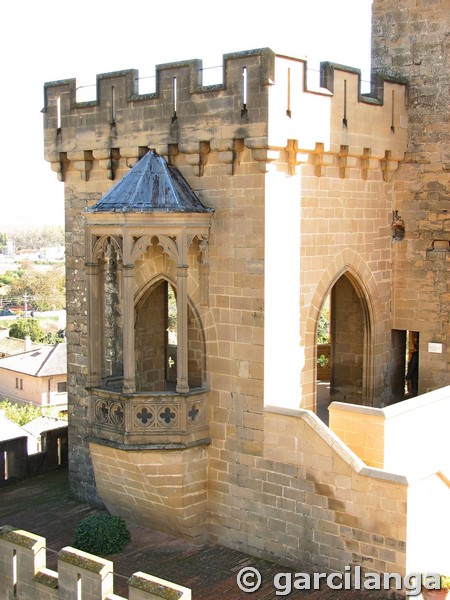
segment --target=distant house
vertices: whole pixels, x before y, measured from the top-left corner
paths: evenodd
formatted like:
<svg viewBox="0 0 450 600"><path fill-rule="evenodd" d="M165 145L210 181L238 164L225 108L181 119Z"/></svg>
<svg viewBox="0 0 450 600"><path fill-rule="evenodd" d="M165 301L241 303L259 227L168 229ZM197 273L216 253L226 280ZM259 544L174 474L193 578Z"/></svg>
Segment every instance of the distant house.
<svg viewBox="0 0 450 600"><path fill-rule="evenodd" d="M26 431L19 425L15 423L3 415L3 412L0 412L0 443L23 438L28 439L32 434Z"/></svg>
<svg viewBox="0 0 450 600"><path fill-rule="evenodd" d="M52 412L67 410L67 362L66 343L42 346L32 350L0 359L0 397L21 403L29 403L44 407L52 407Z"/></svg>
<svg viewBox="0 0 450 600"><path fill-rule="evenodd" d="M53 417L43 416L35 419L22 426L23 430L28 437L28 454L32 454L38 452L46 451L45 442L47 438L46 434L51 431L67 429L68 421ZM61 461L61 438L58 438L59 442L58 447L59 465Z"/></svg>
<svg viewBox="0 0 450 600"><path fill-rule="evenodd" d="M36 261L40 260L40 257L39 252L33 249L22 249L17 251L16 250L15 259L18 261L28 260L32 261Z"/></svg>
<svg viewBox="0 0 450 600"><path fill-rule="evenodd" d="M39 475L56 469L67 464L68 447L67 426L67 421L55 418L43 417L38 418L21 427L7 418L0 411L0 486L5 482Z"/></svg>
<svg viewBox="0 0 450 600"><path fill-rule="evenodd" d="M60 246L48 247L40 248L39 253L39 259L43 260L56 261L63 261L65 256L65 246Z"/></svg>
<svg viewBox="0 0 450 600"><path fill-rule="evenodd" d="M41 347L41 344L33 343L29 338L25 340L21 339L13 338L8 336L8 330L2 330L6 332L6 334L4 337L3 333L0 329L0 359L11 356L24 353Z"/></svg>
<svg viewBox="0 0 450 600"><path fill-rule="evenodd" d="M0 412L0 484L12 478L22 478L26 471L26 461L28 441L32 436L20 426L8 419Z"/></svg>

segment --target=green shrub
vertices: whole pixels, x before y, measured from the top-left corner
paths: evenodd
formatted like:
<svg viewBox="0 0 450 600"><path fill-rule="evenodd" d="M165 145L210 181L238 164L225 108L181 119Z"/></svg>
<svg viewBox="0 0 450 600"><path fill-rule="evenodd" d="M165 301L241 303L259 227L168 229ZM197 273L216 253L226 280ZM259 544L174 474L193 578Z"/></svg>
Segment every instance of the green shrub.
<svg viewBox="0 0 450 600"><path fill-rule="evenodd" d="M131 539L131 537L124 520L120 517L104 514L99 515L91 515L82 520L75 529L74 542L74 546L80 550L99 556L106 556L113 553L120 552Z"/></svg>
<svg viewBox="0 0 450 600"><path fill-rule="evenodd" d="M2 412L6 418L21 426L22 426L35 419L43 416L43 408L32 405L26 405L20 406L17 403L13 404L8 400L4 400L0 402L0 412Z"/></svg>

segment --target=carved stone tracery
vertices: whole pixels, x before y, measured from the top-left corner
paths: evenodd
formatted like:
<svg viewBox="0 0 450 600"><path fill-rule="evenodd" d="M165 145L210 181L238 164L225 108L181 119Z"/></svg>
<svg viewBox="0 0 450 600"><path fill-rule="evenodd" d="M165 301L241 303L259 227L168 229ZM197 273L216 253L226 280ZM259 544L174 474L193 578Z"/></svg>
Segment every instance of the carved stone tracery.
<svg viewBox="0 0 450 600"><path fill-rule="evenodd" d="M112 336L118 339L123 349L121 353L123 364L123 378L122 388L125 393L135 393L134 318L135 309L134 288L134 265L154 242L161 247L163 251L176 266L176 279L178 318L178 336L177 391L183 393L189 392L188 377L188 311L187 282L189 249L196 238L198 242L198 251L197 255L199 270L200 304L207 305L208 289L209 254L208 247L208 229L202 228L197 232L182 226L172 233L168 231L159 232L153 225L150 232L140 235L130 234L124 226L120 232L108 232L106 227L95 227L87 237L88 281L90 304L90 311L99 310L99 299L104 297L104 287L108 288L107 279L111 277L110 269L116 264L115 272L119 278L117 291L120 309L115 317L119 320L115 325L110 322L100 324L101 319L89 319L94 334L90 337L90 380L93 385L99 385L99 353L104 353L107 349L111 335L105 337L105 331L116 325L120 326L120 336ZM103 367L102 372L104 377L108 370ZM109 314L103 312L103 321ZM106 270L102 265L110 265Z"/></svg>

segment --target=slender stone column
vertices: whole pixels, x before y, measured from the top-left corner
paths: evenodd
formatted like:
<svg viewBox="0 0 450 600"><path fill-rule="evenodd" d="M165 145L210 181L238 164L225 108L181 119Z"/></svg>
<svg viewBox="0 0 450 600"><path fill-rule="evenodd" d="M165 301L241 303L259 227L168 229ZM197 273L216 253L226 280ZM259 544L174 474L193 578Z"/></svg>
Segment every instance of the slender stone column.
<svg viewBox="0 0 450 600"><path fill-rule="evenodd" d="M123 265L122 273L123 291L123 393L133 393L136 391L135 368L135 340L134 317L134 265Z"/></svg>
<svg viewBox="0 0 450 600"><path fill-rule="evenodd" d="M101 383L101 367L102 343L103 335L101 329L101 324L104 318L99 318L103 311L101 305L102 293L101 295L100 267L98 263L87 263L86 266L88 294L88 333L87 337L88 341L88 387L98 387Z"/></svg>
<svg viewBox="0 0 450 600"><path fill-rule="evenodd" d="M176 391L183 393L189 391L188 378L188 318L187 295L187 273L188 269L187 265L177 265L177 382Z"/></svg>

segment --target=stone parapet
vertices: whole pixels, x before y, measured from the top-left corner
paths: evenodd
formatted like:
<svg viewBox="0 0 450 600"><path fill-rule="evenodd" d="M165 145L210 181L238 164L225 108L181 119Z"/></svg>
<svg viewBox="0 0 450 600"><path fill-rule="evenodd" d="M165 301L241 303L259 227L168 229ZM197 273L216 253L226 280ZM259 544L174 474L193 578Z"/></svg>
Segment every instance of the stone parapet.
<svg viewBox="0 0 450 600"><path fill-rule="evenodd" d="M149 147L173 162L178 162L181 153L196 175L202 176L213 152L231 175L238 164L243 145L250 149L262 172L267 172L277 160L287 161L291 173L308 159L314 167L315 175L322 176L327 167L334 167L342 178L348 177L350 169L358 168L365 179L372 169L381 169L386 178L396 169L406 150L406 87L401 80L377 78L372 95L361 93L361 71L333 63L323 63L321 69L322 88L312 91L307 88L306 61L279 55L267 48L224 55L223 84L202 86L201 61L186 61L162 65L156 67L156 92L151 94L139 94L138 72L133 69L97 75L96 99L89 102L77 102L75 79L46 83L44 89L44 134L45 156L62 181L70 163L84 181L88 179L96 162L107 172L106 177L113 180L120 165L130 168Z"/></svg>
<svg viewBox="0 0 450 600"><path fill-rule="evenodd" d="M180 448L201 444L209 443L209 431L207 415L206 391L185 393L165 392L127 394L95 388L92 392L91 403L91 435L95 438L108 441L120 446Z"/></svg>
<svg viewBox="0 0 450 600"><path fill-rule="evenodd" d="M449 529L445 515L450 495L449 482L446 476L449 464L448 452L440 461L441 472L436 472L436 461L428 460L429 471L425 473L422 465L417 468L417 456L403 447L403 469L391 462L392 469L369 467L333 432L309 411L266 407L264 415L264 433L265 437L264 458L278 468L278 472L264 478L276 485L262 487L278 497L297 499L297 512L303 515L303 526L312 532L309 550L311 563L323 564L328 560L340 571L346 563L370 566L372 571L406 573L433 571L448 572L450 565L446 548ZM274 510L266 505L266 516L270 513L280 523L289 523L289 511ZM270 548L268 540L286 541L280 536L268 530L264 548ZM409 412L419 418L424 416L416 402ZM288 477L288 464L296 468L298 477ZM430 526L429 517L432 513L440 527ZM421 401L426 405L433 401L425 396ZM254 480L252 499L256 496L257 485ZM292 525L284 527L287 533L294 529ZM257 470L253 468L253 475L256 480ZM411 436L402 438L411 442Z"/></svg>
<svg viewBox="0 0 450 600"><path fill-rule="evenodd" d="M8 600L13 597L25 600L68 600L72 598L83 598L83 600L125 600L124 598L113 593L113 562L71 547L62 548L58 556L58 572L46 568L46 538L6 525L0 527L0 600ZM191 600L191 593L189 589L140 572L130 577L128 599L133 600L156 600L162 598L176 598L180 600Z"/></svg>
<svg viewBox="0 0 450 600"><path fill-rule="evenodd" d="M450 415L450 385L382 408L369 407L334 402L329 405L330 427L367 465L401 473L435 473L444 468L448 470L450 459L450 447L447 434L447 425ZM403 449L411 445L406 454ZM413 445L409 444L411 439L415 440ZM450 478L450 472L445 474Z"/></svg>

